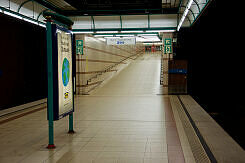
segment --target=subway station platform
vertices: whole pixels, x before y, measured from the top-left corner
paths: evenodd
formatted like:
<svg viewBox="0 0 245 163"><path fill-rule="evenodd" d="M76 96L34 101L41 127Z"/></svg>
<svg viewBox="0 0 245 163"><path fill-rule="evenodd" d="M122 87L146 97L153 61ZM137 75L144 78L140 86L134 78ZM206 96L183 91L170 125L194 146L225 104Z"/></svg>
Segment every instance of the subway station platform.
<svg viewBox="0 0 245 163"><path fill-rule="evenodd" d="M60 163L119 163L164 163L225 162L230 163L241 162L245 162L245 152L189 95L163 95L160 83L160 74L161 58L160 54L145 53L134 60L120 72L113 76L110 80L96 88L88 95L76 95L75 100L74 124L75 134L68 134L68 122L67 117L55 122L55 149L50 150L46 148L48 141L48 127L46 103L41 104L18 112L2 116L0 120L0 152L0 162L3 163L36 163L40 162L51 163L59 162Z"/></svg>

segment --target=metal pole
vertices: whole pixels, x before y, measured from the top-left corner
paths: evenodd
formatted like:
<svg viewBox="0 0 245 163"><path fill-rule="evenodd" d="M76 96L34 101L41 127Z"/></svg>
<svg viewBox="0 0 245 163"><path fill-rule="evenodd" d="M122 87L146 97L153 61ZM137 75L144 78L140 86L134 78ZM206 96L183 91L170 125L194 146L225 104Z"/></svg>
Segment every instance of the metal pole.
<svg viewBox="0 0 245 163"><path fill-rule="evenodd" d="M72 111L69 115L69 129L68 133L70 134L74 134L75 133L73 127L73 113ZM74 67L72 67L73 68L72 71L72 78L73 86L72 84L73 89L72 94L73 98L72 96L73 102L73 111L74 109L74 93L76 88L74 84L75 84L76 80L75 82L75 75L76 75ZM76 63L76 54L75 54L76 52L74 48L74 44L76 44L74 37L73 36L73 41L72 39L73 44L72 49L73 49L72 58L73 62L72 61L73 66L76 65L74 63ZM70 27L67 29L72 30L72 28Z"/></svg>
<svg viewBox="0 0 245 163"><path fill-rule="evenodd" d="M48 149L52 149L55 148L54 141L54 134L53 117L53 73L52 56L52 32L51 19L47 18L46 29L47 27L47 34L46 32L47 38L47 60L48 78L48 112L49 136L49 143L47 147Z"/></svg>
<svg viewBox="0 0 245 163"><path fill-rule="evenodd" d="M73 127L73 113L70 113L69 116L69 129L68 133L71 134L75 133Z"/></svg>

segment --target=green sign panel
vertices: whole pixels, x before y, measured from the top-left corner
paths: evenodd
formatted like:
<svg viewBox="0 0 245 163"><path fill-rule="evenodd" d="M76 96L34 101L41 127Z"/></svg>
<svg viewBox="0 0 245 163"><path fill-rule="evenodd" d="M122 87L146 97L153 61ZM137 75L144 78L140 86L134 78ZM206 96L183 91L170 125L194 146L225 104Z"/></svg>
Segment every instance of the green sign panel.
<svg viewBox="0 0 245 163"><path fill-rule="evenodd" d="M165 38L165 44L163 45L172 45L172 39L170 38Z"/></svg>
<svg viewBox="0 0 245 163"><path fill-rule="evenodd" d="M76 54L78 55L80 55L78 54L83 55L83 40L76 40Z"/></svg>
<svg viewBox="0 0 245 163"><path fill-rule="evenodd" d="M164 52L165 54L170 53L172 53L172 46L166 45L164 48Z"/></svg>
<svg viewBox="0 0 245 163"><path fill-rule="evenodd" d="M172 39L170 38L165 38L164 43L164 52L165 54L170 53L172 53Z"/></svg>

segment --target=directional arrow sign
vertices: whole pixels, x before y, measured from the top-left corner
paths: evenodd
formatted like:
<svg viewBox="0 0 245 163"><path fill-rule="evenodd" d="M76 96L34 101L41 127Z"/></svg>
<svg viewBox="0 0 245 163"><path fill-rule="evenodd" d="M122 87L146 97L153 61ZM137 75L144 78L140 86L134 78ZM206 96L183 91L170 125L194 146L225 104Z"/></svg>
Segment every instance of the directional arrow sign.
<svg viewBox="0 0 245 163"><path fill-rule="evenodd" d="M83 40L76 40L76 54L78 55L80 55L78 54L83 55Z"/></svg>
<svg viewBox="0 0 245 163"><path fill-rule="evenodd" d="M164 52L165 54L170 53L172 53L172 39L170 38L165 38L164 43L165 43L164 46Z"/></svg>

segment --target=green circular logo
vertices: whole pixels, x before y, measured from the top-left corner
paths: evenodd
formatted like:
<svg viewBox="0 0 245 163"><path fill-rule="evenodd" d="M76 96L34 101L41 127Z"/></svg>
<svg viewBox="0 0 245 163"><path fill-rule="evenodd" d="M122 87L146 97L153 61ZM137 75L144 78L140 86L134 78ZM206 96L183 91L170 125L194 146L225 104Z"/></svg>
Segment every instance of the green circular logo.
<svg viewBox="0 0 245 163"><path fill-rule="evenodd" d="M69 82L70 73L70 69L69 62L67 58L64 58L62 68L62 75L63 85L66 86L67 86L67 85Z"/></svg>

